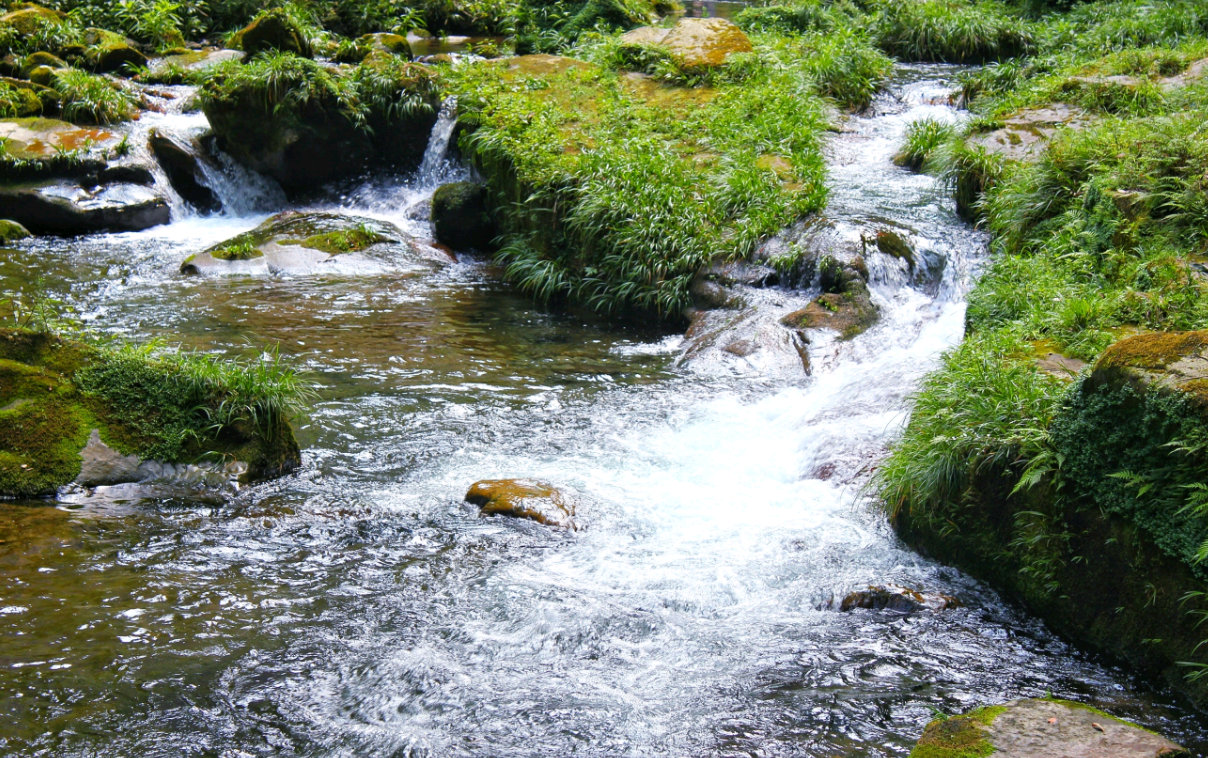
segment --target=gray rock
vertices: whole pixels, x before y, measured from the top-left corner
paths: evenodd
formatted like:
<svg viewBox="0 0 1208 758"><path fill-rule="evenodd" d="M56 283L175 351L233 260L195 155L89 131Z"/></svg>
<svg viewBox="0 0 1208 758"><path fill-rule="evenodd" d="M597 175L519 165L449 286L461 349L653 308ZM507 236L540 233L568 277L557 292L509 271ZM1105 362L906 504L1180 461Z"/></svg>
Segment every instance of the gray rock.
<svg viewBox="0 0 1208 758"><path fill-rule="evenodd" d="M52 181L41 183L0 188L0 203L4 208L5 215L37 234L72 235L102 231L133 231L167 223L170 217L170 210L165 200L148 188L139 185L122 183L86 188L68 181Z"/></svg>

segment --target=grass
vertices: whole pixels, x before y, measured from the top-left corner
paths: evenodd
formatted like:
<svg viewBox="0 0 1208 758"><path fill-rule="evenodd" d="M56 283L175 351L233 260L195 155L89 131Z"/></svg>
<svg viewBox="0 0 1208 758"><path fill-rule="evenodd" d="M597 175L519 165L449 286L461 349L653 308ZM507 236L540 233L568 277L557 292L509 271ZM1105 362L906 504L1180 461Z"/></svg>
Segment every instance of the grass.
<svg viewBox="0 0 1208 758"><path fill-rule="evenodd" d="M903 146L894 156L893 160L896 165L907 167L917 171L922 169L941 146L952 141L957 132L955 125L930 119L923 119L911 123L907 129Z"/></svg>
<svg viewBox="0 0 1208 758"><path fill-rule="evenodd" d="M81 450L92 428L98 430L103 441L125 454L172 463L192 462L208 455L229 456L244 460L260 471L289 466L288 460L298 454L288 423L307 404L312 392L274 351L255 359L233 360L209 355L169 350L157 343L139 346L90 340L74 332L69 338L55 331L58 318L15 316L12 324L0 330L0 452L0 491L10 495L37 496L50 494L79 475Z"/></svg>
<svg viewBox="0 0 1208 758"><path fill-rule="evenodd" d="M56 72L53 82L55 91L59 92L62 100L61 113L64 119L74 123L103 125L117 123L131 119L137 110L139 98L128 89L105 77L74 69L64 69Z"/></svg>
<svg viewBox="0 0 1208 758"><path fill-rule="evenodd" d="M1030 24L1002 4L994 2L967 2L963 0L877 0L872 28L875 39L886 52L908 61L967 63L981 63L1023 55L1035 47L1035 34Z"/></svg>
<svg viewBox="0 0 1208 758"><path fill-rule="evenodd" d="M826 196L818 136L828 123L809 61L793 55L804 42L780 47L769 45L752 55L734 56L733 69L710 78L713 86L690 87L620 77L607 67L578 64L555 73L516 71L491 62L454 70L450 87L459 94L463 124L469 126L461 146L487 178L494 205L505 209L500 253L509 280L541 300L568 302L606 313L677 319L689 303L688 286L695 273L712 259L745 257L760 239L824 205ZM605 38L580 53L606 63L615 62L616 43Z"/></svg>

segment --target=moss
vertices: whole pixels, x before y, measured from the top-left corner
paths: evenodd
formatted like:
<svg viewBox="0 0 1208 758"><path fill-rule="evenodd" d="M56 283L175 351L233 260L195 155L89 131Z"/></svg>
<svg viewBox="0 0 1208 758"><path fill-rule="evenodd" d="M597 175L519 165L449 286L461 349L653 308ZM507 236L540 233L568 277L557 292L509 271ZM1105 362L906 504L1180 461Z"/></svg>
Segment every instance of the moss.
<svg viewBox="0 0 1208 758"><path fill-rule="evenodd" d="M215 258L222 260L248 260L263 257L263 253L247 235L240 236L207 251Z"/></svg>
<svg viewBox="0 0 1208 758"><path fill-rule="evenodd" d="M29 237L30 235L29 231L23 226L17 222L5 219L0 219L0 243L6 244Z"/></svg>
<svg viewBox="0 0 1208 758"><path fill-rule="evenodd" d="M334 231L313 235L301 240L282 240L279 244L288 245L299 245L334 255L352 252L358 252L378 243L389 241L387 237L368 228L358 227L351 229Z"/></svg>
<svg viewBox="0 0 1208 758"><path fill-rule="evenodd" d="M927 725L922 736L910 754L910 758L979 758L994 754L996 750L986 737L986 731L981 727L991 725L997 716L1007 709L1003 706L987 706L962 716L934 720Z"/></svg>
<svg viewBox="0 0 1208 758"><path fill-rule="evenodd" d="M1104 368L1121 368L1162 369L1194 352L1208 346L1208 331L1197 331L1193 332L1163 332L1136 336L1116 342L1102 354L1098 365Z"/></svg>
<svg viewBox="0 0 1208 758"><path fill-rule="evenodd" d="M245 50L249 55L255 55L262 52L273 51L287 52L309 58L313 53L306 31L300 21L286 8L269 9L257 16L252 22L232 36L230 43L232 47Z"/></svg>
<svg viewBox="0 0 1208 758"><path fill-rule="evenodd" d="M74 479L81 469L80 453L92 429L97 429L102 440L122 453L170 463L192 462L208 455L228 456L249 463L249 478L277 475L297 465L298 449L283 409L290 407L294 378L267 369L186 357L157 357L147 350L90 345L27 329L0 328L0 493L9 496L48 496Z"/></svg>

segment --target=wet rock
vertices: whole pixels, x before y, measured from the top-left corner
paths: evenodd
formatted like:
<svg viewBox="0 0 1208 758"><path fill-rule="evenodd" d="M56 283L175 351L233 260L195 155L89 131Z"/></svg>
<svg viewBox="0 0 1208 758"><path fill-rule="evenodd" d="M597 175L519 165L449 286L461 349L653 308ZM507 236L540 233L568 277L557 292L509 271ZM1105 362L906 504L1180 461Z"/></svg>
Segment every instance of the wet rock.
<svg viewBox="0 0 1208 758"><path fill-rule="evenodd" d="M10 156L25 161L52 160L65 153L77 152L90 148L101 150L116 144L118 140L117 135L106 129L95 127L82 127L60 120L45 118L18 118L0 120L0 140L4 140L5 150Z"/></svg>
<svg viewBox="0 0 1208 758"><path fill-rule="evenodd" d="M1181 747L1159 735L1079 703L1052 699L1014 700L1003 705L981 708L963 716L935 720L928 724L911 755L932 758L962 758L975 755L993 755L1002 758L1035 758L1039 756L1077 756L1081 758L1170 758L1187 754Z"/></svg>
<svg viewBox="0 0 1208 758"><path fill-rule="evenodd" d="M915 251L905 239L898 233L887 229L881 229L876 232L874 239L877 249L884 254L906 262L910 270L914 270L916 262Z"/></svg>
<svg viewBox="0 0 1208 758"><path fill-rule="evenodd" d="M210 47L200 50L170 55L152 60L148 65L149 69L154 73L159 73L174 67L186 71L199 71L211 68L229 60L235 60L242 61L246 53L240 50Z"/></svg>
<svg viewBox="0 0 1208 758"><path fill-rule="evenodd" d="M231 43L250 54L273 50L293 53L307 58L312 57L313 53L310 43L302 29L287 11L279 8L270 10L260 15L235 35Z"/></svg>
<svg viewBox="0 0 1208 758"><path fill-rule="evenodd" d="M684 346L677 363L711 373L726 369L741 374L791 377L810 373L808 339L802 331L784 328L775 320L776 309L763 304L747 307L734 305L742 310L704 310L694 313L684 339Z"/></svg>
<svg viewBox="0 0 1208 758"><path fill-rule="evenodd" d="M849 276L844 274L840 292L824 292L808 305L783 317L781 323L793 329L801 330L822 328L838 331L841 339L849 339L865 331L879 319L879 312L873 303L867 285L854 273Z"/></svg>
<svg viewBox="0 0 1208 758"><path fill-rule="evenodd" d="M743 306L745 302L741 296L725 286L702 275L697 275L691 284L689 290L695 308L704 310L738 308Z"/></svg>
<svg viewBox="0 0 1208 758"><path fill-rule="evenodd" d="M495 514L528 519L547 525L574 529L575 506L572 499L550 484L530 479L504 479L500 480L482 480L472 485L466 494L465 500L473 505L479 506L482 515Z"/></svg>
<svg viewBox="0 0 1208 758"><path fill-rule="evenodd" d="M654 46L666 50L678 68L687 73L698 73L723 65L732 53L751 52L753 48L748 37L733 23L721 18L682 18L671 28L666 30L653 27L640 27L621 36L621 44Z"/></svg>
<svg viewBox="0 0 1208 758"><path fill-rule="evenodd" d="M144 459L137 455L125 455L102 442L98 429L92 429L88 441L80 452L81 464L80 471L73 483L79 486L90 488L132 483L174 484L188 487L207 486L217 489L227 483L238 479L247 472L247 464L240 461L228 461L224 463L170 463Z"/></svg>
<svg viewBox="0 0 1208 758"><path fill-rule="evenodd" d="M8 216L38 234L71 235L103 231L133 231L167 223L171 214L165 200L148 188L132 184L111 184L89 189L64 180L0 188L0 203Z"/></svg>
<svg viewBox="0 0 1208 758"><path fill-rule="evenodd" d="M452 261L446 253L407 237L401 230L387 223L370 218L323 213L286 212L272 217L255 229L214 246L187 259L180 268L184 274L292 275L335 272L352 273L425 273Z"/></svg>
<svg viewBox="0 0 1208 758"><path fill-rule="evenodd" d="M26 238L30 236L30 232L24 226L17 222L6 219L0 219L0 244L6 244Z"/></svg>
<svg viewBox="0 0 1208 758"><path fill-rule="evenodd" d="M441 185L432 196L431 219L435 238L440 242L454 249L489 250L498 231L487 207L486 185L465 181Z"/></svg>
<svg viewBox="0 0 1208 758"><path fill-rule="evenodd" d="M1082 129L1094 122L1094 118L1081 109L1064 103L1055 103L1042 108L1024 109L1005 119L1001 128L981 134L970 136L965 143L971 147L983 149L987 154L1000 156L1005 159L1015 161L1033 161L1038 159L1050 140L1062 129Z"/></svg>
<svg viewBox="0 0 1208 758"><path fill-rule="evenodd" d="M913 613L925 610L936 611L959 607L960 603L955 597L939 594L925 594L916 590L891 584L887 585L871 586L866 589L852 592L845 596L838 607L843 612L859 609L900 611L906 613Z"/></svg>
<svg viewBox="0 0 1208 758"><path fill-rule="evenodd" d="M201 212L218 210L221 204L213 192L202 180L204 174L200 165L202 159L196 145L185 144L174 136L162 133L158 130L152 130L149 139L149 148L163 169L174 189L188 202Z"/></svg>
<svg viewBox="0 0 1208 758"><path fill-rule="evenodd" d="M739 285L759 288L773 286L779 283L779 273L770 266L742 261L716 263L704 273L707 278L725 286L734 286Z"/></svg>
<svg viewBox="0 0 1208 758"><path fill-rule="evenodd" d="M30 81L5 77L0 77L0 82L8 85L14 89L15 100L11 103L14 109L13 115L19 118L35 117L54 107L60 98L57 93L46 87Z"/></svg>

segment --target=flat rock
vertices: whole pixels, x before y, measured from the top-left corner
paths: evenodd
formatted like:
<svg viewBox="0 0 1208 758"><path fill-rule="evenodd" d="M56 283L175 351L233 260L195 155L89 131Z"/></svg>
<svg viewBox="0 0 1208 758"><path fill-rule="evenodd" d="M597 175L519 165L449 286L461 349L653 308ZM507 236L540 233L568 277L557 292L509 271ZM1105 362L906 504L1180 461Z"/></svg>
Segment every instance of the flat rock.
<svg viewBox="0 0 1208 758"><path fill-rule="evenodd" d="M96 127L83 127L55 119L32 117L28 118L0 120L0 141L4 142L6 152L13 157L24 160L47 158L66 152L104 146L111 142L116 143L119 136L108 130Z"/></svg>
<svg viewBox="0 0 1208 758"><path fill-rule="evenodd" d="M1000 155L1008 160L1021 161L1032 161L1037 159L1052 138L1062 129L1081 129L1092 123L1094 119L1082 109L1063 103L1055 103L1042 108L1025 109L1004 120L1004 125L1000 129L968 137L967 144L984 149L989 154Z"/></svg>
<svg viewBox="0 0 1208 758"><path fill-rule="evenodd" d="M148 66L152 72L160 72L173 67L189 71L198 71L208 69L230 60L243 60L246 54L240 50L213 47L195 51L153 59Z"/></svg>
<svg viewBox="0 0 1208 758"><path fill-rule="evenodd" d="M640 27L624 34L621 38L622 44L649 45L665 48L680 70L688 72L698 72L723 65L732 53L753 51L751 41L740 28L731 22L720 18L681 18L672 28Z"/></svg>
<svg viewBox="0 0 1208 758"><path fill-rule="evenodd" d="M498 480L482 480L472 485L464 497L469 504L480 506L480 513L484 515L496 514L533 520L546 525L575 529L573 518L575 511L573 500L551 484L531 479L502 479Z"/></svg>
<svg viewBox="0 0 1208 758"><path fill-rule="evenodd" d="M1114 382L1122 379L1144 387L1154 386L1185 393L1196 399L1203 408L1208 409L1208 330L1185 332L1163 332L1137 335L1120 340L1105 350L1096 363L1091 378L1092 382Z"/></svg>
<svg viewBox="0 0 1208 758"><path fill-rule="evenodd" d="M1001 758L1149 758L1180 756L1187 754L1181 747L1159 735L1081 704L1062 700L1028 699L980 709L967 715L933 721L927 727L911 755L932 758L961 758L972 755L991 755Z"/></svg>
<svg viewBox="0 0 1208 758"><path fill-rule="evenodd" d="M101 231L135 231L166 223L170 217L169 207L164 199L149 188L136 184L120 183L88 188L66 181L52 181L37 184L0 187L0 203L6 216L33 232L58 235L73 235Z"/></svg>
<svg viewBox="0 0 1208 758"><path fill-rule="evenodd" d="M413 239L393 225L372 218L325 213L291 212L275 215L258 227L189 257L181 266L182 273L209 275L273 275L413 273L418 276L454 261L447 252Z"/></svg>

